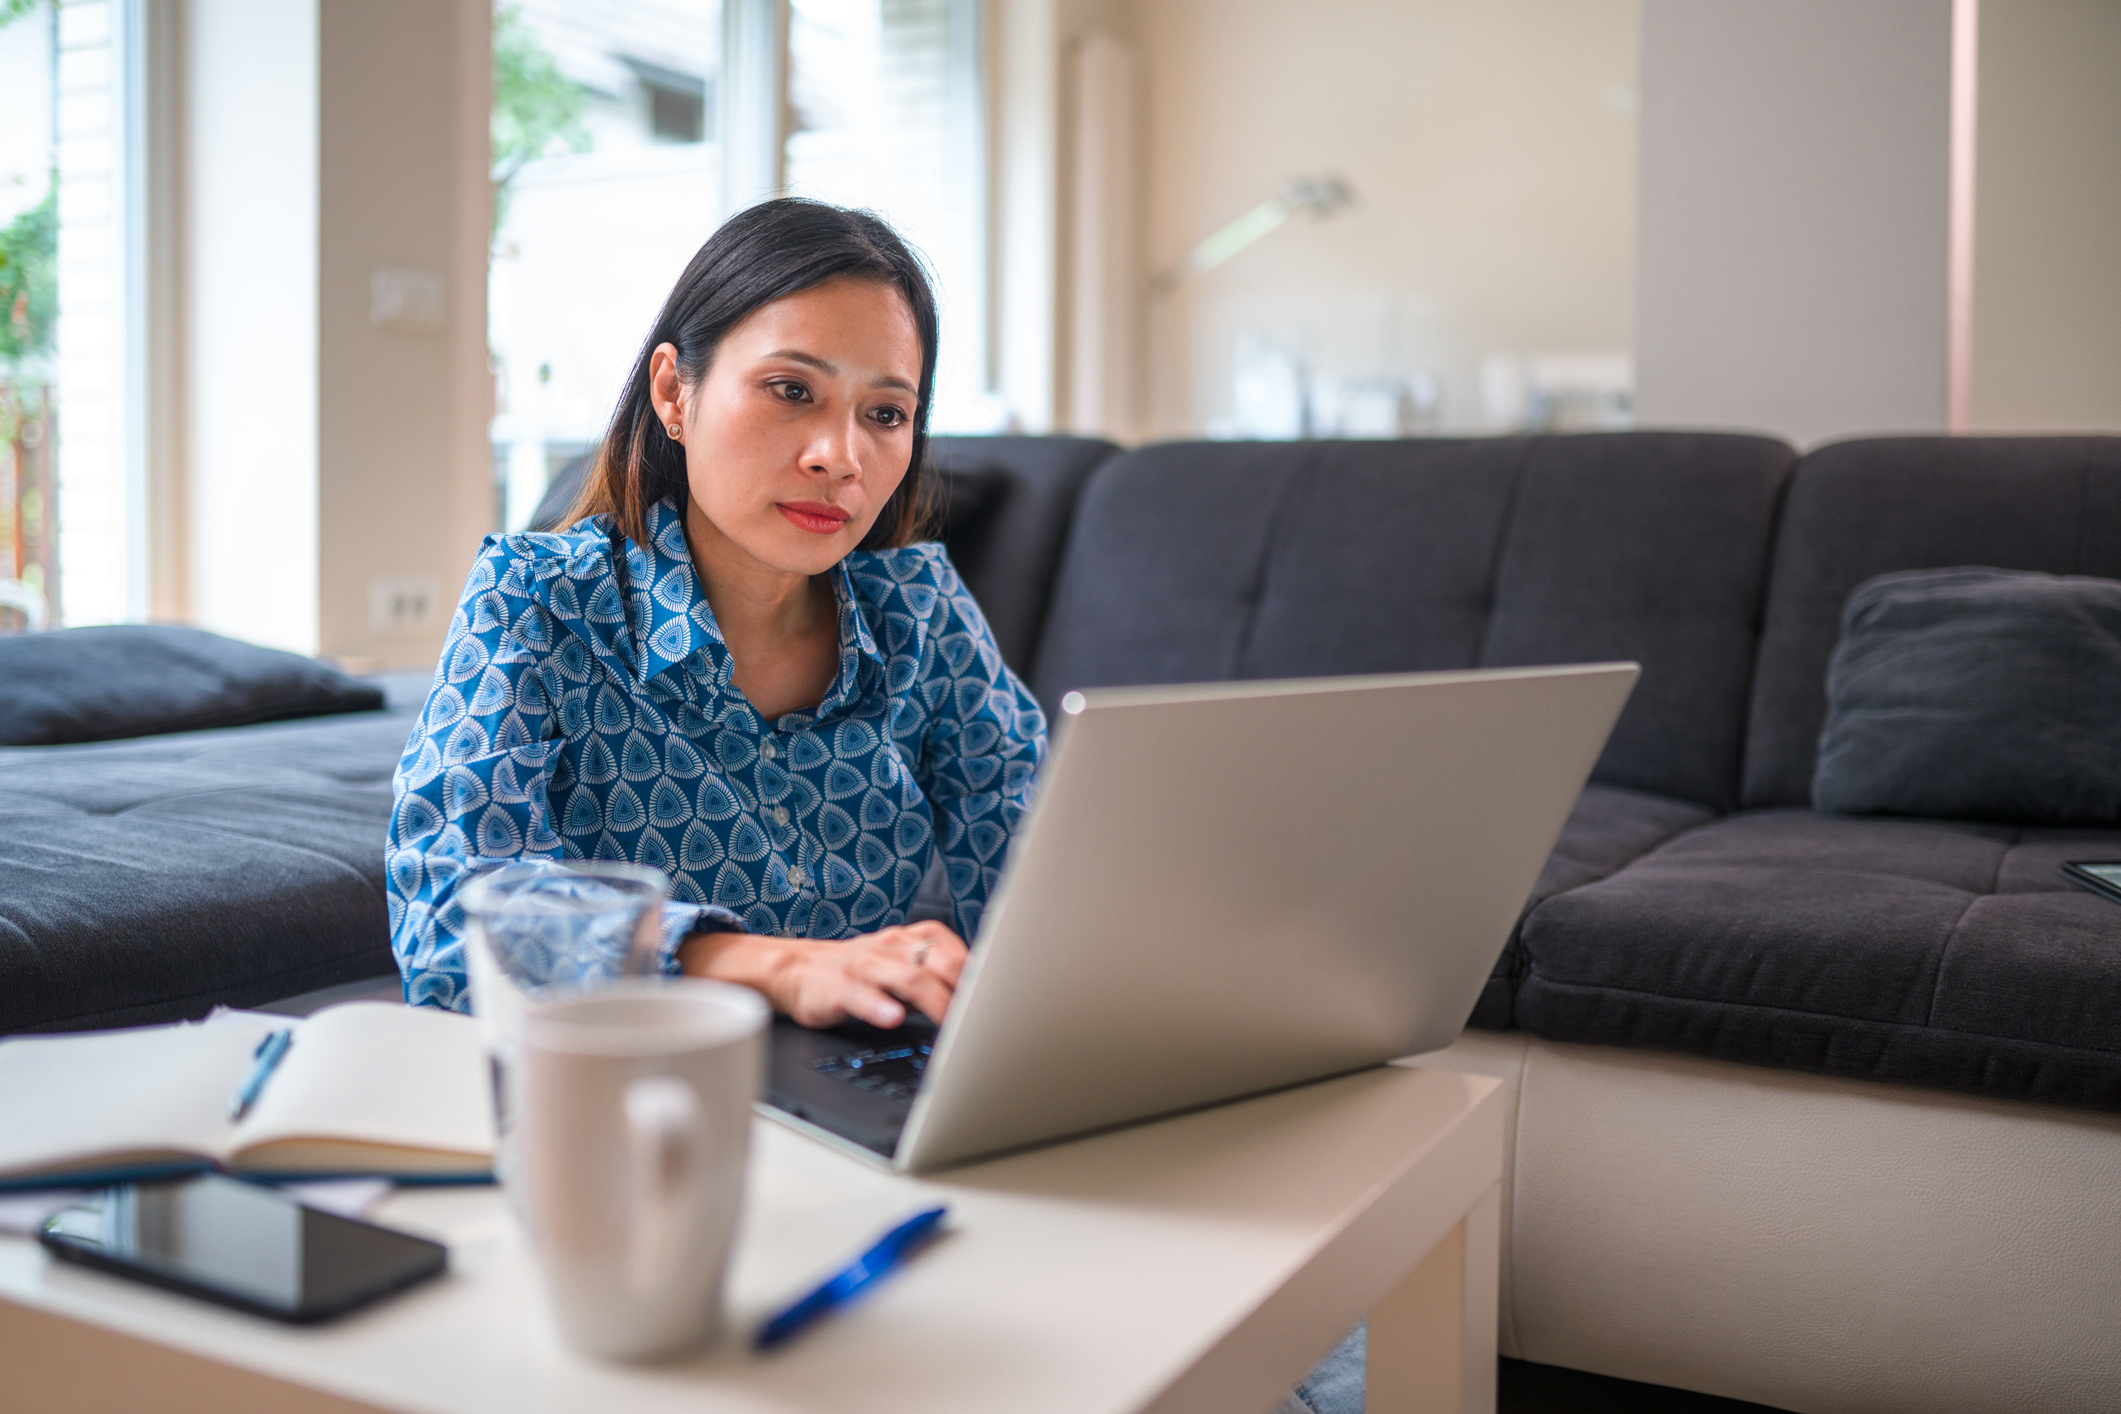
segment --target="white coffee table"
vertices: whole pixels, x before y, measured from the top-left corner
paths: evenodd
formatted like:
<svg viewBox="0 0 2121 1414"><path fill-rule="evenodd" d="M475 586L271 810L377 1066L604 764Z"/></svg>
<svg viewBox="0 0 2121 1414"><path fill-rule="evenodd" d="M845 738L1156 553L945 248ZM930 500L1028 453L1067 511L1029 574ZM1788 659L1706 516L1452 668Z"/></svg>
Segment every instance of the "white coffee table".
<svg viewBox="0 0 2121 1414"><path fill-rule="evenodd" d="M520 1414L548 1411L858 1411L1262 1414L1366 1312L1370 1323L1370 1411L1493 1410L1502 1111L1496 1080L1395 1066L918 1179L889 1176L763 1119L758 1124L749 1205L731 1284L732 1336L696 1358L647 1368L595 1364L563 1349L544 1308L539 1274L496 1190L401 1190L377 1216L450 1242L449 1276L335 1324L289 1328L53 1261L29 1239L0 1238L0 1406L41 1411L401 1411ZM755 1357L738 1337L902 1216L939 1199L952 1205L951 1232L860 1304L772 1356Z"/></svg>

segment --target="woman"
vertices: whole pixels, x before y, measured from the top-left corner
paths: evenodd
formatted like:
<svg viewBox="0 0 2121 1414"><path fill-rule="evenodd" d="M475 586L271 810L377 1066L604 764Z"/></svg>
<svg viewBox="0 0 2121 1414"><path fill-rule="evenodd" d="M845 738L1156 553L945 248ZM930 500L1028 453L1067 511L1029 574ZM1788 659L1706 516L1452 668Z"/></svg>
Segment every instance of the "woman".
<svg viewBox="0 0 2121 1414"><path fill-rule="evenodd" d="M917 260L877 218L813 202L781 199L742 212L715 233L687 266L649 334L568 531L490 537L469 578L427 706L401 761L387 855L392 936L410 1002L466 1006L459 888L471 869L502 858L618 858L658 868L674 881L664 920L664 970L745 983L802 1024L900 1024L908 1006L942 1019L1047 741L1039 707L1002 661L983 617L938 545L918 544L929 487L923 452L938 338L933 296ZM945 862L956 927L904 920L938 848Z"/></svg>
<svg viewBox="0 0 2121 1414"><path fill-rule="evenodd" d="M474 866L507 858L629 859L669 873L679 900L665 906L665 969L748 984L796 1021L819 1027L852 1017L891 1028L913 1007L941 1021L1045 749L1045 723L938 545L918 545L936 342L934 299L916 260L882 221L817 203L785 199L749 209L718 229L684 272L643 348L570 531L489 538L455 616L429 701L399 767L387 865L393 942L411 1002L466 1005L459 886ZM1361 1409L1360 1331L1288 1397L1299 1414ZM957 928L903 921L936 849L943 854Z"/></svg>

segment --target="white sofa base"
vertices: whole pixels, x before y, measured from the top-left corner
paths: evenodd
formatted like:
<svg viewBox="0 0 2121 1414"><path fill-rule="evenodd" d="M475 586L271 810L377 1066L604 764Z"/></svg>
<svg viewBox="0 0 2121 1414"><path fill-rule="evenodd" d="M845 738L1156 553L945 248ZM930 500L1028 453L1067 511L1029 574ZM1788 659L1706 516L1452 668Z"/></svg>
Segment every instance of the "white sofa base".
<svg viewBox="0 0 2121 1414"><path fill-rule="evenodd" d="M1655 1052L1556 1044L1518 1033L1473 1032L1419 1063L1499 1077L1509 1085L1503 1206L1500 1349L1518 1358L1768 1404L1804 1414L1933 1414L2024 1409L2049 1414L2121 1410L2121 1117L1800 1074Z"/></svg>

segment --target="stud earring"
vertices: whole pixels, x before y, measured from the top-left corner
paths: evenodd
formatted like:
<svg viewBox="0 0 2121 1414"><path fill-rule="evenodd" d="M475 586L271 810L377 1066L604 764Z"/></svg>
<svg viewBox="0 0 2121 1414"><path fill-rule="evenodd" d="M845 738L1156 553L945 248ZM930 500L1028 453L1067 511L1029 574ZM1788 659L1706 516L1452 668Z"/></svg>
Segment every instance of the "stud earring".
<svg viewBox="0 0 2121 1414"><path fill-rule="evenodd" d="M680 438L682 431L682 427L680 423L676 422L670 422L667 427L667 431L669 436L672 440L676 440Z"/></svg>

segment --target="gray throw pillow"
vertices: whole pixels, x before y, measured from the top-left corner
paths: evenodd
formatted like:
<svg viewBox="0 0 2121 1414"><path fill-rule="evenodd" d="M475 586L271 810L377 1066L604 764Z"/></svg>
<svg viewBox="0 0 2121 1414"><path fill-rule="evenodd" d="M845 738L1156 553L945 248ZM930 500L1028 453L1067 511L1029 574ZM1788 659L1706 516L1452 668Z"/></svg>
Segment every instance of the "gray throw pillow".
<svg viewBox="0 0 2121 1414"><path fill-rule="evenodd" d="M1822 811L2051 824L2121 824L2121 581L1964 567L1883 575L1864 582L1850 595L1827 677L1828 710L1813 782L1813 804Z"/></svg>
<svg viewBox="0 0 2121 1414"><path fill-rule="evenodd" d="M52 745L232 726L282 719L382 708L385 694L324 664L292 653L261 647L193 628L162 625L122 625L0 636L0 746Z"/></svg>

